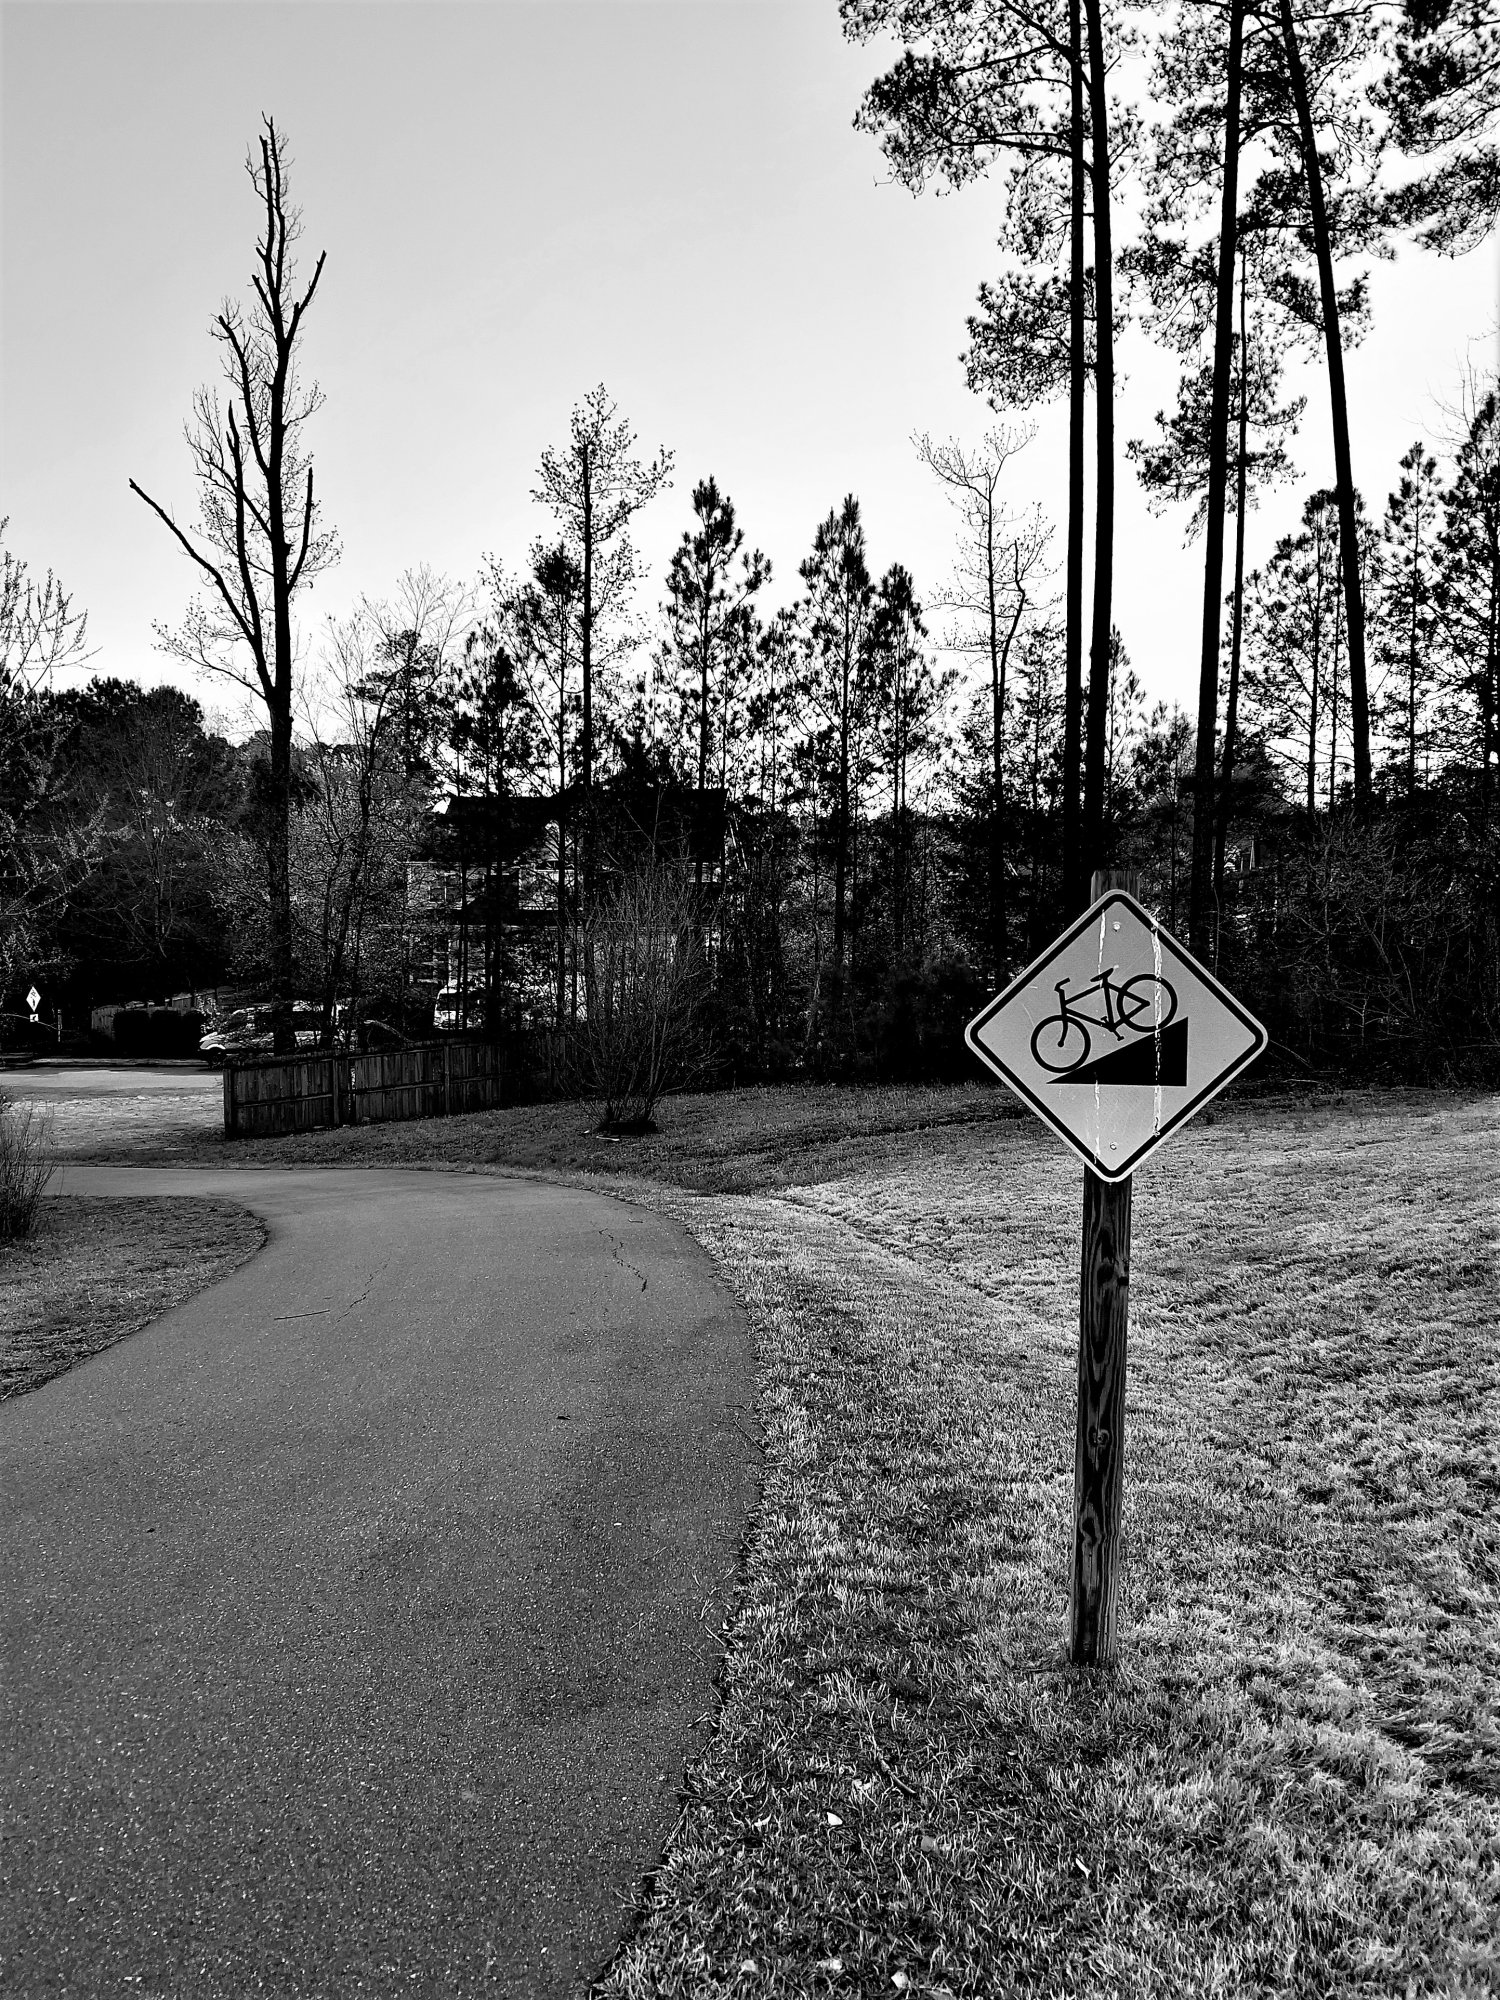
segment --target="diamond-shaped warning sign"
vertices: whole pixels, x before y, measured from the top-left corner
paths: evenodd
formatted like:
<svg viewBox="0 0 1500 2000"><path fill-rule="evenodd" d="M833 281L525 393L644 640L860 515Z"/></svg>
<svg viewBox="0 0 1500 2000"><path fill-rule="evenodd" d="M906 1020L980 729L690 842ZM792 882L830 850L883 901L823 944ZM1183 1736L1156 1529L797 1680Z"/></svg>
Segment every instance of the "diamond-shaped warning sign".
<svg viewBox="0 0 1500 2000"><path fill-rule="evenodd" d="M1110 889L969 1024L965 1035L970 1048L1105 1180L1122 1181L1167 1137L1248 1065L1267 1046L1266 1030L1130 893Z"/></svg>

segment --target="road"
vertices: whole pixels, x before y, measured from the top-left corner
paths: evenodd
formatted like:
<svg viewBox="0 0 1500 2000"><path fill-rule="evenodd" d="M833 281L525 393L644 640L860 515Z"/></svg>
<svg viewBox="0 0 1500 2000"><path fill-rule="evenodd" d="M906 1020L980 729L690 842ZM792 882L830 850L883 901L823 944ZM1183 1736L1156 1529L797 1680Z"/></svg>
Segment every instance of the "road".
<svg viewBox="0 0 1500 2000"><path fill-rule="evenodd" d="M47 1100L138 1095L190 1096L214 1103L222 1099L222 1072L209 1069L201 1060L179 1065L93 1063L85 1064L45 1060L0 1069L0 1087L9 1095Z"/></svg>
<svg viewBox="0 0 1500 2000"><path fill-rule="evenodd" d="M712 1708L715 1641L758 1479L751 1345L744 1320L693 1241L667 1220L584 1191L483 1177L401 1171L70 1168L72 1193L216 1193L253 1208L269 1221L270 1242L247 1266L153 1326L0 1412L0 1584L4 1593L4 1812L0 1992L145 1995L570 1994L600 1967L675 1817L682 1770Z"/></svg>
<svg viewBox="0 0 1500 2000"><path fill-rule="evenodd" d="M87 1155L104 1145L124 1150L140 1144L157 1152L176 1141L193 1139L222 1129L223 1075L196 1063L179 1067L39 1062L0 1070L0 1095L34 1101L51 1114L58 1153L64 1160Z"/></svg>

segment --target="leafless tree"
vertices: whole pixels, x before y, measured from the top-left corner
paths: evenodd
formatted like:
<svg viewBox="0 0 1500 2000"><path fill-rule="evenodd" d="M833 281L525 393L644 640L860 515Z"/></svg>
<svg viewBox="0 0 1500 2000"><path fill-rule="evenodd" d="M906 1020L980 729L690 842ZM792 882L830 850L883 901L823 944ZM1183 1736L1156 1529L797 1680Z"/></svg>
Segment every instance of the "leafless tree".
<svg viewBox="0 0 1500 2000"><path fill-rule="evenodd" d="M38 692L56 669L82 665L89 656L86 640L87 613L74 610L72 598L49 568L44 583L39 585L29 576L28 565L5 546L9 517L0 518L0 700L8 701Z"/></svg>
<svg viewBox="0 0 1500 2000"><path fill-rule="evenodd" d="M269 723L268 874L273 979L279 1046L291 1046L294 946L289 860L295 650L292 600L338 557L336 535L320 530L304 427L323 401L316 383L302 387L297 368L298 342L327 257L320 252L311 279L299 293L292 250L301 233L301 213L288 201L286 137L268 117L246 168L263 212L249 307L227 299L211 329L221 349L228 396L207 385L196 392L185 433L199 486L199 522L192 534L132 479L131 487L158 516L208 581L176 632L157 627L163 649L194 668L234 679L263 702Z"/></svg>
<svg viewBox="0 0 1500 2000"><path fill-rule="evenodd" d="M380 673L385 635L372 607L363 603L348 620L329 624L316 677L302 700L307 797L294 828L291 857L301 957L314 974L325 1036L331 1037L340 1000L352 1003L343 1018L346 1038L354 1032L362 997L369 989L372 956L378 973L393 974L403 935L398 869L410 849L411 791L404 774L400 726L395 707L396 677Z"/></svg>
<svg viewBox="0 0 1500 2000"><path fill-rule="evenodd" d="M952 440L939 444L924 433L913 439L920 459L945 486L961 517L961 533L953 580L934 602L957 616L945 640L951 649L983 665L988 679L991 716L992 795L990 821L990 926L994 977L1003 979L1008 948L1008 921L1005 891L1005 770L1010 658L1025 617L1046 610L1047 552L1052 530L1038 505L1017 516L1005 505L1000 489L1007 463L1034 437L1034 427L989 430L976 450ZM1069 854L1076 872L1077 823L1064 825L1065 871ZM1077 786L1063 788L1065 807L1078 798ZM1078 744L1070 745L1076 768Z"/></svg>
<svg viewBox="0 0 1500 2000"><path fill-rule="evenodd" d="M49 679L58 668L81 666L88 658L86 619L50 569L41 585L32 580L26 562L4 545L9 519L0 518L0 998L39 949L38 919L44 910L55 908L98 851L98 816L60 811L53 782L58 728L43 698Z"/></svg>
<svg viewBox="0 0 1500 2000"><path fill-rule="evenodd" d="M473 595L460 584L436 573L425 563L403 571L390 600L361 599L361 617L376 639L375 655L368 670L369 698L374 698L376 680L383 682L383 705L398 740L403 767L408 779L431 778L437 737L446 721L448 679L456 667L464 633L474 614Z"/></svg>
<svg viewBox="0 0 1500 2000"><path fill-rule="evenodd" d="M586 1008L574 1031L579 1085L603 1105L602 1128L643 1131L665 1092L690 1079L700 1053L698 1031L704 969L696 901L685 869L650 857L626 869L611 892L586 920Z"/></svg>

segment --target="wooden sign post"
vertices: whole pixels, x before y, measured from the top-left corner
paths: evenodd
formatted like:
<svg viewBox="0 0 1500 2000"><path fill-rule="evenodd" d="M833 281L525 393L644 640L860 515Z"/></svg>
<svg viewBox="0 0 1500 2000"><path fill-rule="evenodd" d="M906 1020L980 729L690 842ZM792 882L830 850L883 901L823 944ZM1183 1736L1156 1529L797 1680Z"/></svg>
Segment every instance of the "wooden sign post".
<svg viewBox="0 0 1500 2000"><path fill-rule="evenodd" d="M1095 872L1090 906L967 1025L967 1044L1084 1162L1074 1526L1070 1591L1070 1657L1076 1666L1108 1666L1116 1657L1121 1567L1126 1355L1133 1171L1266 1047L1266 1033L1208 969L1198 964L1138 899L1131 873Z"/></svg>
<svg viewBox="0 0 1500 2000"><path fill-rule="evenodd" d="M1118 1592L1123 1550L1122 1529L1128 1294L1133 1180L1109 1183L1085 1167L1084 1188L1073 1545L1070 1594L1070 1658L1076 1666L1110 1665L1116 1657Z"/></svg>
<svg viewBox="0 0 1500 2000"><path fill-rule="evenodd" d="M1133 1178L1107 1182L1088 1166L1084 1168L1073 1546L1070 1587L1070 1659L1075 1666L1112 1665L1117 1653L1117 1608L1123 1553L1124 1429ZM1091 903L1112 888L1137 894L1137 879L1127 871L1096 871L1092 878Z"/></svg>

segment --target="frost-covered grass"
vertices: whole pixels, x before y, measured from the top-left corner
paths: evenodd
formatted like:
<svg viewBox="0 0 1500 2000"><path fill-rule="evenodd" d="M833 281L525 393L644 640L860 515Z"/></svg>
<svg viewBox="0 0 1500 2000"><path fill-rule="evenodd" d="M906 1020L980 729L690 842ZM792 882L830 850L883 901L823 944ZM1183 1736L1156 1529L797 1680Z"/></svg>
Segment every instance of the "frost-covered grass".
<svg viewBox="0 0 1500 2000"><path fill-rule="evenodd" d="M599 1990L607 1994L1483 1994L1500 1981L1500 1369L1495 1340L1500 1151L1495 1102L1373 1101L1315 1112L1234 1110L1187 1134L1137 1177L1127 1450L1128 1563L1118 1672L1080 1676L1064 1666L1080 1172L1026 1127L960 1130L917 1174L896 1162L773 1197L668 1199L740 1284L761 1342L767 1481L723 1670L723 1711L636 1931Z"/></svg>

